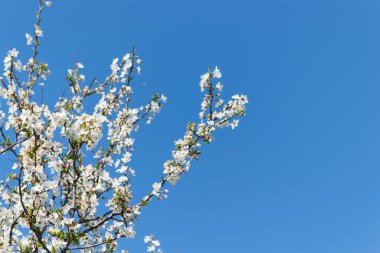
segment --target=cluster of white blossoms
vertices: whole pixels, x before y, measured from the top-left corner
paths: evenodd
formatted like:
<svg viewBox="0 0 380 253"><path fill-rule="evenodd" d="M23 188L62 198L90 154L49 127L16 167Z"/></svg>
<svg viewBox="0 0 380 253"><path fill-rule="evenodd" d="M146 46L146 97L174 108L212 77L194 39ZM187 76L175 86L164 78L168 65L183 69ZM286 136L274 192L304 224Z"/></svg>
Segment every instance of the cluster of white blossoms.
<svg viewBox="0 0 380 253"><path fill-rule="evenodd" d="M245 107L248 101L245 95L234 95L231 100L226 102L221 98L222 84L214 81L222 77L218 67L201 76L200 90L205 93L197 123L189 123L183 138L177 140L171 158L164 163L163 175L160 181L153 183L153 187L142 200L134 201L131 186L131 179L135 174L135 170L129 166L134 149L134 134L144 122L149 124L160 111L166 100L165 96L156 94L144 105L133 107L130 102L133 91L131 84L134 73L140 73L142 60L137 56L134 50L123 57L114 59L110 67L110 74L103 82L95 79L88 82L81 72L84 67L83 63L76 63L66 76L71 92L67 97L61 97L52 109L41 100L37 85L42 85L50 73L49 66L38 59L38 49L43 31L41 27L41 14L45 8L52 5L51 1L40 0L34 34L26 34L26 43L32 47L33 55L23 64L18 58L20 53L15 49L9 50L4 59L4 71L0 81L0 97L3 110L0 110L0 150L5 166L10 160L6 178L0 182L0 252L45 252L49 253L62 252L117 252L119 238L133 238L135 234L135 221L140 215L142 207L148 205L154 196L160 199L167 198L168 189L164 187L167 181L175 185L181 175L189 170L191 160L199 158L201 143L210 143L213 139L213 134L218 128L227 127L235 128L238 124L238 117L245 115ZM161 253L160 243L151 236L146 236L144 241L148 244L148 252ZM86 108L86 102L91 96L91 101L98 101L92 108Z"/></svg>
<svg viewBox="0 0 380 253"><path fill-rule="evenodd" d="M145 205L154 195L159 199L166 198L168 190L163 188L167 181L174 185L180 177L180 175L186 173L190 167L190 163L193 158L197 159L201 152L199 149L202 142L209 144L213 139L212 133L218 128L227 127L235 128L238 124L237 116L244 116L246 107L248 100L245 95L234 95L231 100L225 103L220 97L223 85L219 82L214 86L213 80L221 78L221 74L217 66L213 71L209 70L206 74L202 75L200 84L202 92L206 92L201 106L200 119L200 123L188 123L187 130L183 138L175 141L175 148L172 152L172 158L164 163L164 168L163 172L165 176L160 181L153 184L153 191L143 199L140 205Z"/></svg>
<svg viewBox="0 0 380 253"><path fill-rule="evenodd" d="M155 240L153 235L149 235L144 237L144 241L147 245L148 244L147 252L158 253L163 253L163 252L160 248L156 248L160 246L160 242L157 240Z"/></svg>

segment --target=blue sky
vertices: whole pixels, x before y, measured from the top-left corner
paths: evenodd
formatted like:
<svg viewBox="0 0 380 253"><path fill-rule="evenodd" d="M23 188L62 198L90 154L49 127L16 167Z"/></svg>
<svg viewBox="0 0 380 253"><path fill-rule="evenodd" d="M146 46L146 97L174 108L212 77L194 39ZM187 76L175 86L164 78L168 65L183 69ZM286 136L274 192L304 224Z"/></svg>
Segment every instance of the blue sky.
<svg viewBox="0 0 380 253"><path fill-rule="evenodd" d="M125 53L134 45L143 60L143 74L134 85L138 94L135 98L144 104L154 91L164 93L168 98L168 103L152 125L141 129L137 136L136 150L133 163L138 173L134 183L136 198L142 195L160 175L163 162L169 158L173 142L182 136L186 122L196 119L201 97L198 84L200 75L211 65L217 65L222 71L226 97L236 93L246 93L250 100L248 114L237 129L220 131L213 144L204 148L202 157L170 192L169 199L160 202L156 201L146 210L136 226L138 239L121 243L132 252L144 252L142 239L145 234L155 234L167 253L219 252L298 253L371 253L380 252L380 55L380 2L375 0L233 0L188 0L184 1L164 0L121 0L93 1L57 0L46 14L43 23L45 29L41 50L41 58L48 63L53 73L47 84L45 95L50 104L68 88L64 78L67 69L72 66L74 51L78 60L84 63L86 76L105 77L112 59ZM17 47L24 56L31 52L26 51L24 34L33 30L35 1L19 0L0 0L0 50L3 58L7 49Z"/></svg>

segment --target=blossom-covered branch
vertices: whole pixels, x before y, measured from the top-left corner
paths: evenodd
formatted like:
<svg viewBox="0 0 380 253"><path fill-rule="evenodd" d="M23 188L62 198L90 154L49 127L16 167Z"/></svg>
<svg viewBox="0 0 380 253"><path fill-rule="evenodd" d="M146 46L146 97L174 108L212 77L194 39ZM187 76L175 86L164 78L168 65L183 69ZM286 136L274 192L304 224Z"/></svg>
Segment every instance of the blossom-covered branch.
<svg viewBox="0 0 380 253"><path fill-rule="evenodd" d="M134 229L136 218L140 215L142 207L148 205L153 198L163 199L167 197L168 189L164 186L168 181L174 185L181 176L189 170L191 161L199 157L201 144L213 142L213 134L218 128L229 127L233 129L238 125L239 117L245 115L245 107L248 101L245 95L235 95L226 103L221 96L223 85L217 81L222 77L218 68L211 69L201 77L200 87L204 95L198 122L188 123L184 137L176 141L172 156L163 166L163 175L142 200L133 200L131 180L136 171L130 166L135 140L132 136L143 122L150 124L167 100L164 95L154 94L150 100L139 106L131 106L133 76L141 71L141 60L134 49L129 53L112 61L109 75L102 82L95 78L88 82L82 71L84 64L77 61L68 71L66 77L70 91L69 96L59 98L52 108L37 99L38 86L43 86L50 72L47 64L38 59L40 45L43 34L41 17L46 8L52 5L51 1L39 0L39 4L33 34L26 34L27 45L31 47L32 53L27 62L23 64L16 49L9 50L4 59L4 73L0 80L0 95L4 110L0 110L0 154L9 164L8 176L0 184L0 252L116 252L119 238L132 238L136 234ZM159 242L150 235L144 238L150 252L162 252ZM94 107L87 107L90 96L92 101L97 101Z"/></svg>

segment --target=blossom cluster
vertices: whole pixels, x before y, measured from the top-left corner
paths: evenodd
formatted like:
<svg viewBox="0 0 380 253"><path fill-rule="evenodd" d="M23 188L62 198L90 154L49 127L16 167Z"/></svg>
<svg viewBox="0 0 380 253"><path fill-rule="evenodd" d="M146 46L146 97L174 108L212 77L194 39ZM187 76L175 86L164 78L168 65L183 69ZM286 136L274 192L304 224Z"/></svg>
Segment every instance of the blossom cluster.
<svg viewBox="0 0 380 253"><path fill-rule="evenodd" d="M215 80L222 78L218 67L201 76L200 86L204 96L199 115L199 122L189 123L183 137L176 141L171 157L163 166L163 175L160 181L153 183L153 187L142 200L133 200L131 178L136 174L130 164L134 150L134 134L142 123L150 124L167 100L164 95L156 94L145 104L135 107L130 103L133 92L132 80L135 73L140 73L142 60L137 56L135 50L111 62L109 75L102 81L95 79L88 81L82 72L85 67L83 63L77 62L68 71L66 77L71 93L66 97L60 97L53 107L46 104L39 98L38 86L42 86L50 73L48 65L38 59L40 40L43 35L41 24L41 15L46 8L52 5L51 1L39 0L39 8L33 34L26 34L26 44L32 48L32 55L24 64L19 58L19 52L15 49L9 50L4 59L4 71L0 81L0 93L2 108L7 108L0 111L0 155L10 163L6 179L0 181L0 252L116 252L120 238L133 238L135 234L135 221L141 215L142 207L149 204L153 197L160 199L166 198L169 190L165 187L166 181L175 184L183 174L189 170L191 161L199 157L201 144L213 142L213 134L218 128L227 127L235 128L238 124L238 117L245 115L247 97L243 95L235 95L226 103L221 97L223 85ZM148 252L163 252L159 249L160 243L152 236L146 236L144 240L148 245ZM85 106L91 96L91 101L98 101L93 107Z"/></svg>
<svg viewBox="0 0 380 253"><path fill-rule="evenodd" d="M158 240L154 239L154 237L153 235L149 235L144 237L144 241L147 245L148 243L147 252L159 253L163 253L163 251L159 248L158 247L160 246L160 242Z"/></svg>
<svg viewBox="0 0 380 253"><path fill-rule="evenodd" d="M238 126L239 121L236 117L245 115L246 105L248 102L247 96L243 95L234 95L231 100L226 103L220 98L223 85L219 82L214 86L213 80L221 78L220 70L216 67L213 71L209 70L206 74L202 75L200 84L201 90L205 95L201 107L201 111L199 114L200 122L196 123L189 123L183 138L180 139L175 142L175 148L172 152L172 158L164 163L164 167L163 174L165 175L160 182L153 183L153 190L149 195L145 196L143 200L140 204L144 204L150 200L154 195L159 199L166 198L168 190L163 187L168 180L173 185L179 180L180 176L189 170L191 161L198 158L201 152L200 149L202 143L210 143L214 139L213 135L217 128L230 127L233 129Z"/></svg>

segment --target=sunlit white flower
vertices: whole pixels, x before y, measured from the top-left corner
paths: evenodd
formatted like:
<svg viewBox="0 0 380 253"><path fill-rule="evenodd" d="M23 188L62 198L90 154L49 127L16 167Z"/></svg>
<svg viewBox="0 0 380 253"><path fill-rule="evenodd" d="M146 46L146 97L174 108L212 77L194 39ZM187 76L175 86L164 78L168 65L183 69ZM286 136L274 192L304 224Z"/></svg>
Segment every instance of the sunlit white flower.
<svg viewBox="0 0 380 253"><path fill-rule="evenodd" d="M31 45L33 43L33 39L31 35L27 33L26 33L25 37L26 35L27 45Z"/></svg>
<svg viewBox="0 0 380 253"><path fill-rule="evenodd" d="M40 27L36 25L35 28L35 35L38 37L42 37L43 36L43 32L41 28Z"/></svg>
<svg viewBox="0 0 380 253"><path fill-rule="evenodd" d="M214 71L213 72L213 77L216 78L221 78L222 76L222 75L219 69L217 68L219 67L215 67Z"/></svg>

